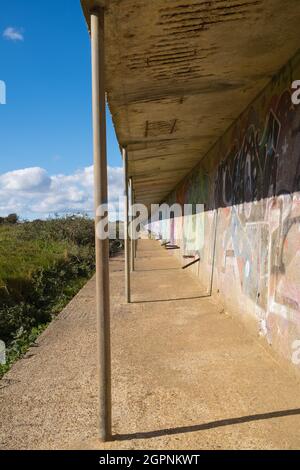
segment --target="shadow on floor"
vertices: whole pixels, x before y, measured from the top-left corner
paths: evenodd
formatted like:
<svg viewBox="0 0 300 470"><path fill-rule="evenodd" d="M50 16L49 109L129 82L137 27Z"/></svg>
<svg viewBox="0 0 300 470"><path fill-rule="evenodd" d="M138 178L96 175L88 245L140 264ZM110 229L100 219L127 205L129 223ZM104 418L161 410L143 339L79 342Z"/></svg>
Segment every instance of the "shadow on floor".
<svg viewBox="0 0 300 470"><path fill-rule="evenodd" d="M146 269L142 269L134 268L136 269L132 272L142 273L143 272L162 271L167 271L174 270L181 271L182 268L180 267L172 267L170 268L156 268Z"/></svg>
<svg viewBox="0 0 300 470"><path fill-rule="evenodd" d="M132 301L129 303L133 304L152 303L165 302L178 301L189 300L200 299L209 298L212 296L208 294L206 294L204 295L194 296L179 298L158 299L150 300L144 300Z"/></svg>
<svg viewBox="0 0 300 470"><path fill-rule="evenodd" d="M121 441L128 440L147 439L151 438L160 437L168 435L174 435L184 433L189 433L211 429L226 426L256 421L263 420L278 418L282 417L300 415L300 408L292 409L259 414L227 419L196 425L165 429L153 431L141 432L134 433L128 434L124 434L114 435L111 440L117 440Z"/></svg>

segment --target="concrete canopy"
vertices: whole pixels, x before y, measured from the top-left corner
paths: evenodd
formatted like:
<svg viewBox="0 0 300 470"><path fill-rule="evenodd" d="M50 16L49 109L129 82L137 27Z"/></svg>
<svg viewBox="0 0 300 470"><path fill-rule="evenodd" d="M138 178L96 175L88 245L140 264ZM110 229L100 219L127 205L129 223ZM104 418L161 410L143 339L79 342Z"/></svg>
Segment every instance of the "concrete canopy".
<svg viewBox="0 0 300 470"><path fill-rule="evenodd" d="M106 11L105 35L106 87L108 102L120 145L127 148L129 161L129 174L132 178L137 202L147 204L161 202L175 186L204 156L210 148L272 77L295 53L299 47L299 32L300 4L298 0L197 0L81 0L88 24L90 10L105 3Z"/></svg>

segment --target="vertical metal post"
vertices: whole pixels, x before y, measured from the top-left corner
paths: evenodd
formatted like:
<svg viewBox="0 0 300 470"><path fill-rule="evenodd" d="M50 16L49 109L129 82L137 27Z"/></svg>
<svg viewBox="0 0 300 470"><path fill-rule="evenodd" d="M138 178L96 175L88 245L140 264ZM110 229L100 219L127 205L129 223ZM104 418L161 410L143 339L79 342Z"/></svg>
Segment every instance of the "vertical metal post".
<svg viewBox="0 0 300 470"><path fill-rule="evenodd" d="M93 124L94 168L94 195L96 212L95 216L96 236L95 242L96 254L96 307L98 342L98 366L99 388L99 426L100 438L104 440L110 440L112 436L111 395L111 352L110 329L109 271L109 239L104 240L97 236L97 226L104 216L99 213L99 207L107 203L107 197L108 193L107 184L106 126L106 117L104 54L104 9L100 7L96 10L91 11L91 33L92 55L92 90Z"/></svg>
<svg viewBox="0 0 300 470"><path fill-rule="evenodd" d="M138 240L134 239L133 244L133 251L134 265L134 269L135 267L136 252L137 250L137 241ZM135 200L135 190L133 190L133 205L134 205L136 201Z"/></svg>
<svg viewBox="0 0 300 470"><path fill-rule="evenodd" d="M129 224L129 208L128 185L128 158L126 149L123 149L124 178L124 206L125 204L124 211L124 233L125 255L125 294L127 303L131 303L130 280L130 255L129 257L130 243L128 230Z"/></svg>
<svg viewBox="0 0 300 470"><path fill-rule="evenodd" d="M217 207L215 210L215 220L214 235L213 242L212 261L211 278L210 282L209 295L212 296L213 292L214 273L215 265L216 249L217 237L219 213L219 209Z"/></svg>
<svg viewBox="0 0 300 470"><path fill-rule="evenodd" d="M130 180L130 201L131 205L130 218L131 225L130 234L131 243L130 244L130 248L131 268L132 273L134 270L134 243L135 243L133 235L133 224L132 226L133 218L133 208L134 200L133 181L131 177Z"/></svg>

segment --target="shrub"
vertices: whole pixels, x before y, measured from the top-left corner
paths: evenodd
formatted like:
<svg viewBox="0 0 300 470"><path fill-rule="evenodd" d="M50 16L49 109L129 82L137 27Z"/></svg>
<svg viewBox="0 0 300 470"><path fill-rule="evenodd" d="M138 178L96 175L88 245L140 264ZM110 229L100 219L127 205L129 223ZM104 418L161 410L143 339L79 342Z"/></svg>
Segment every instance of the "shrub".
<svg viewBox="0 0 300 470"><path fill-rule="evenodd" d="M47 325L55 314L59 312L93 274L95 267L95 238L94 221L86 217L71 216L44 221L38 220L32 222L18 223L18 217L8 216L0 229L0 339L4 341L8 347L8 366L12 363L25 352L31 343ZM110 255L114 254L122 248L122 242L113 239L110 243ZM0 376L7 371L9 366L0 367ZM7 223L9 217L11 222Z"/></svg>

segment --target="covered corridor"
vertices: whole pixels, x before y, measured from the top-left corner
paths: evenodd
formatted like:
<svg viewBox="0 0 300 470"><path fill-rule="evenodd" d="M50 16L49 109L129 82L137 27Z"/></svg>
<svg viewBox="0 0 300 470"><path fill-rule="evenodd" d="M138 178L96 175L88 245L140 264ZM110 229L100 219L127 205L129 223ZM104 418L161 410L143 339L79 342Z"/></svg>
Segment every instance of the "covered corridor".
<svg viewBox="0 0 300 470"><path fill-rule="evenodd" d="M300 2L275 0L80 0L91 39L93 134L96 243L96 275L51 324L22 360L16 363L0 383L0 449L300 449L300 65L299 32ZM107 105L111 114L124 164L124 208L117 213L124 221L125 257L109 258L109 241L102 221L112 220L109 208L106 115ZM130 256L133 251L129 222L138 214L132 210L133 202L141 205L149 212L142 221L153 237L178 246L178 253L154 240L138 240L134 271L130 273ZM150 208L164 203L172 208L175 203L183 210L182 215L150 221ZM197 223L197 211L185 214L185 205L201 206L201 224ZM195 263L192 269L181 269L190 259ZM253 330L245 325L255 322Z"/></svg>
<svg viewBox="0 0 300 470"><path fill-rule="evenodd" d="M194 289L193 282L184 283L176 269L142 270L132 276L134 297L131 307L147 305L154 312L160 303L159 311L176 310L181 301L185 304L185 316L194 311L194 303L206 310L207 294L212 295L217 309L230 312L237 317L229 327L232 346L225 343L223 354L230 357L239 347L240 334L235 330L236 320L255 324L248 334L263 337L260 344L277 360L285 360L285 367L299 373L300 361L300 230L300 142L299 138L300 106L300 54L298 36L300 3L272 0L211 0L155 0L80 0L91 37L92 65L94 165L96 227L103 225L108 197L106 135L106 105L108 105L123 156L125 205L124 210L125 232L128 236L128 222L140 211L147 213L142 221L152 234L179 247L179 260L194 259L194 270L202 287ZM99 411L99 431L103 441L109 441L113 435L112 420L111 355L115 354L113 347L110 309L115 310L114 300L110 301L108 245L104 235L96 233L96 311L98 331L98 357L100 365ZM196 330L198 346L214 340L223 343L222 328L218 331L218 315L204 338L201 332L205 315L191 332L185 332L186 347L193 343L190 337ZM127 235L125 246L125 274L126 300L130 304L129 239ZM181 215L169 215L153 221L152 216L161 213L157 206L179 207ZM243 361L245 371L261 367L260 359L252 352ZM226 393L228 374L212 389ZM209 368L217 372L219 358L210 357ZM231 366L239 368L239 359L235 355ZM270 388L273 384L273 370L270 366ZM213 377L207 376L208 384L212 387ZM175 351L177 338L172 339L172 346ZM252 391L252 400L261 393ZM262 405L268 397L257 402ZM132 209L137 204L143 209Z"/></svg>
<svg viewBox="0 0 300 470"><path fill-rule="evenodd" d="M135 270L132 274L132 304L125 303L124 290L124 261L122 256L110 260L112 308L112 347L113 431L115 442L104 443L98 440L95 305L94 293L95 279L91 280L51 325L25 357L14 366L1 383L0 396L2 419L0 426L0 449L165 449L279 449L295 449L300 447L300 415L299 382L295 375L263 348L259 338L250 334L238 320L222 310L210 299L196 277L184 270L174 256L155 241L139 240Z"/></svg>

